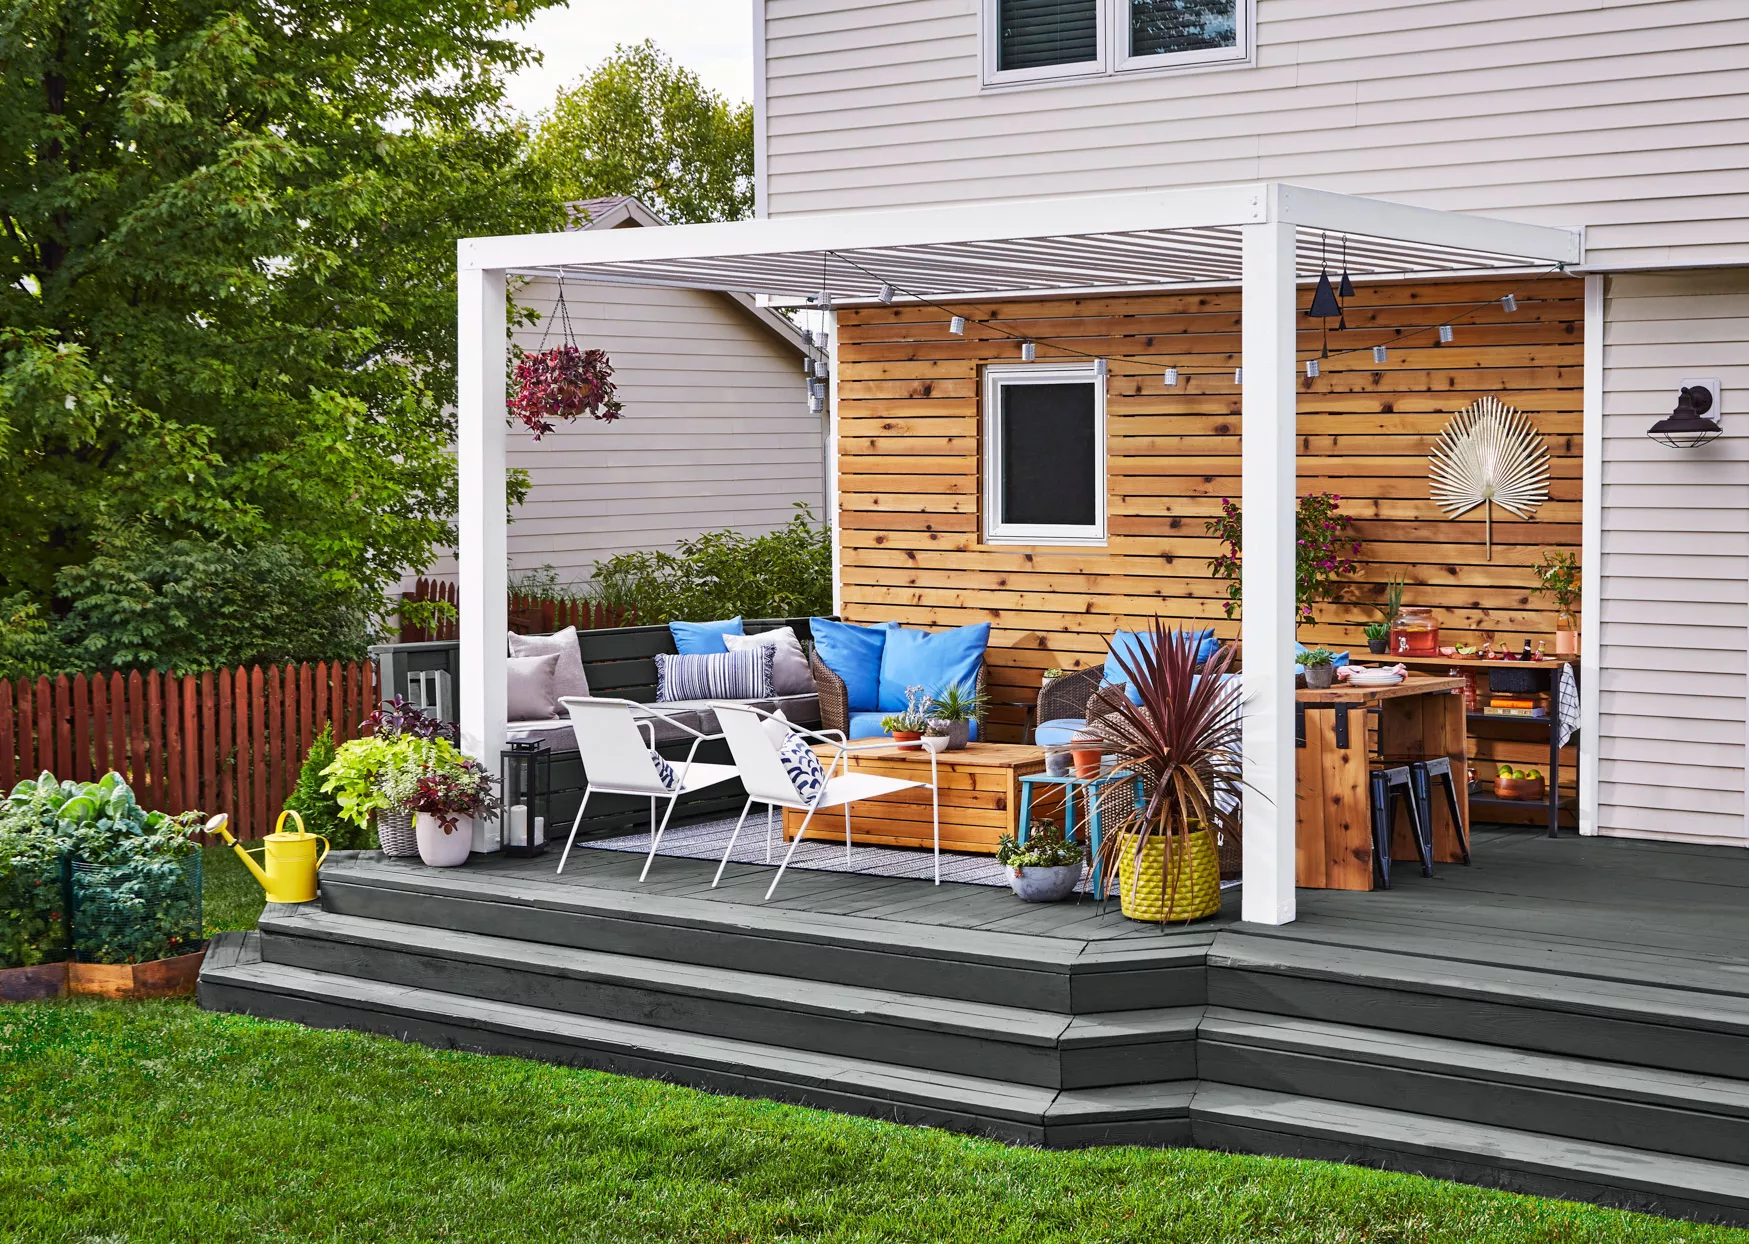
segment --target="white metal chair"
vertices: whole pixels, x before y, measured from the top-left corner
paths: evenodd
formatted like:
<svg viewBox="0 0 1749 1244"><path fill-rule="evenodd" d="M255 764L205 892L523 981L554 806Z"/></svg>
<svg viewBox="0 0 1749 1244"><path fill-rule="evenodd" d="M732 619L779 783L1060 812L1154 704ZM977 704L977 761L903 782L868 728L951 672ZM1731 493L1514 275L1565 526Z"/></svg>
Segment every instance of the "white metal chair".
<svg viewBox="0 0 1749 1244"><path fill-rule="evenodd" d="M649 854L638 879L643 882L655 857L662 834L681 795L737 778L735 766L695 762L698 746L709 736L651 705L641 705L628 700L590 697L563 697L560 702L570 716L586 778L586 788L557 870L562 874L591 795L598 793L649 797L651 813L651 840ZM654 747L654 723L634 717L634 708L660 715L671 725L694 737L686 759L675 767L677 780L673 790L663 783L651 755ZM657 801L666 799L668 805L658 824L656 817Z"/></svg>
<svg viewBox="0 0 1749 1244"><path fill-rule="evenodd" d="M912 788L930 788L934 838L934 880L940 885L940 838L939 793L936 754L929 751L931 782L922 782L848 770L848 754L892 747L890 739L851 745L838 731L826 732L803 729L784 723L793 733L834 745L836 750L824 767L828 779L811 801L802 799L779 756L779 747L763 723L774 715L746 704L719 703L712 706L723 735L728 744L748 797L712 884L714 888L721 879L747 815L755 801L767 804L767 855L770 859L770 818L775 807L804 811L804 818L764 897L769 900L816 813L824 808L844 807L846 862L851 862L852 826L850 804Z"/></svg>

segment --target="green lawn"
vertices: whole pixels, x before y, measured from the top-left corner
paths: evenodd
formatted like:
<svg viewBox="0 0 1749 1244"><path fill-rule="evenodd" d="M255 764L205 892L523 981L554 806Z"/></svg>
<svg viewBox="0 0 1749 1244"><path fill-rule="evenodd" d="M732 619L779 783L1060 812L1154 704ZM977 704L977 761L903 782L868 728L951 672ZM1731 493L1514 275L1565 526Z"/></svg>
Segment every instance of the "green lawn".
<svg viewBox="0 0 1749 1244"><path fill-rule="evenodd" d="M202 854L202 903L205 932L208 937L222 930L254 929L265 904L264 890L229 846L204 847Z"/></svg>
<svg viewBox="0 0 1749 1244"><path fill-rule="evenodd" d="M0 1241L451 1240L455 1241L844 1240L963 1241L1298 1241L1340 1244L1513 1241L1749 1241L1749 1235L1327 1164L1131 1148L1050 1153L766 1103L721 1098L661 1084L203 1012L186 1003L124 1004L79 1002L0 1007Z"/></svg>

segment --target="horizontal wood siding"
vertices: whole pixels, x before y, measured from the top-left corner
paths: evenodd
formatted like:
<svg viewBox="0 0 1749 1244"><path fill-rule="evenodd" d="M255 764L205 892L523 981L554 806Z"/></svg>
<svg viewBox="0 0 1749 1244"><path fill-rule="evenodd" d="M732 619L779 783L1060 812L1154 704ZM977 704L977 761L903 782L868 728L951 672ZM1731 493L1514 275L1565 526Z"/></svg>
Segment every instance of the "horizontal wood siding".
<svg viewBox="0 0 1749 1244"><path fill-rule="evenodd" d="M724 295L702 291L573 284L566 289L566 303L579 346L607 350L626 414L614 424L587 422L561 427L538 442L517 424L509 430L507 466L528 472L531 487L526 501L513 509L508 545L514 573L553 566L565 582L590 579L596 561L627 550L666 549L701 532L729 528L760 534L789 522L795 502L806 502L821 516L824 508L824 420L808 411L801 355ZM542 325L517 330L514 338L524 349L537 349L557 298L554 280L532 279L512 296L543 314ZM425 573L453 580L455 560L447 551ZM562 340L556 326L545 336L548 347Z"/></svg>
<svg viewBox="0 0 1749 1244"><path fill-rule="evenodd" d="M773 215L1278 180L1438 207L1560 225L1587 225L1592 264L1599 267L1745 262L1749 249L1749 5L1730 0L1259 0L1256 65L985 89L980 80L979 0L756 0L765 4L768 210Z"/></svg>
<svg viewBox="0 0 1749 1244"><path fill-rule="evenodd" d="M894 307L840 312L840 473L843 612L851 620L946 626L992 621L991 690L998 701L1032 699L1044 668L1102 662L1112 629L1145 626L1154 616L1213 625L1222 636L1237 635L1238 623L1225 617L1226 582L1210 577L1209 561L1220 549L1204 523L1240 492L1240 396L1232 374L1240 349L1240 306L1236 291L967 305L969 317L999 316L1005 328L1109 357L1110 541L1103 549L984 545L980 536L980 365L1018 359L1015 342L973 325L955 338L938 310ZM1360 574L1301 631L1304 640L1366 651L1360 625L1376 619L1387 576L1407 575L1407 603L1433 606L1453 639L1553 639L1552 604L1531 594L1542 548L1579 546L1584 288L1577 279L1553 278L1362 286L1349 304L1349 333L1332 335L1332 349L1365 351L1327 360L1318 379L1300 378L1300 490L1339 493L1360 545ZM1427 451L1453 413L1489 393L1530 413L1553 453L1551 498L1529 523L1496 512L1493 561L1483 553L1481 513L1448 521L1429 498ZM1482 302L1443 347L1427 337L1391 349L1387 365L1374 365L1369 348ZM1542 744L1484 744L1483 757L1546 764ZM1123 362L1120 355L1170 356L1182 372L1178 389L1164 387L1161 364ZM1299 339L1303 356L1318 351L1318 336L1308 328ZM1518 313L1490 301L1516 289ZM1012 707L997 714L1013 730L1021 718ZM1040 363L1058 355L1040 344Z"/></svg>
<svg viewBox="0 0 1749 1244"><path fill-rule="evenodd" d="M1749 439L1742 422L1749 409L1749 269L1611 276L1606 283L1604 397L1599 828L1606 833L1745 840L1746 653L1749 649ZM1645 430L1672 409L1681 379L1719 378L1724 390L1725 435L1700 450L1672 450L1648 440Z"/></svg>

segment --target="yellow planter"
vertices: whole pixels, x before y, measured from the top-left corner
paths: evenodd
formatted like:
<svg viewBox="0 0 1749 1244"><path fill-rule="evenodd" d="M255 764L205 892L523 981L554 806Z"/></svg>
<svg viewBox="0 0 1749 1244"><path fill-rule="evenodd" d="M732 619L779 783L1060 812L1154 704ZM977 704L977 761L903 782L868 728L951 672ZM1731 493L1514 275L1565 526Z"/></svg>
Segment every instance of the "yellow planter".
<svg viewBox="0 0 1749 1244"><path fill-rule="evenodd" d="M1219 853L1214 832L1202 830L1174 842L1172 866L1174 877L1163 887L1167 843L1159 836L1151 836L1142 852L1138 882L1135 835L1125 834L1118 845L1118 865L1122 914L1137 920L1179 922L1199 919L1218 914L1221 904ZM1167 908L1167 894L1171 896L1171 907Z"/></svg>

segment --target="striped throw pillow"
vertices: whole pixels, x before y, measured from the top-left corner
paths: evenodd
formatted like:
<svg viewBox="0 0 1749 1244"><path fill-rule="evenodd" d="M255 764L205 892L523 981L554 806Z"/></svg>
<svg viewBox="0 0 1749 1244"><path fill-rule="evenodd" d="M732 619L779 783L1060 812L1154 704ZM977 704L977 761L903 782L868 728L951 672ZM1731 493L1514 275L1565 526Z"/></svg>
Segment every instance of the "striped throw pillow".
<svg viewBox="0 0 1749 1244"><path fill-rule="evenodd" d="M700 700L762 700L771 698L774 650L769 644L731 652L689 655L657 654L657 702Z"/></svg>

